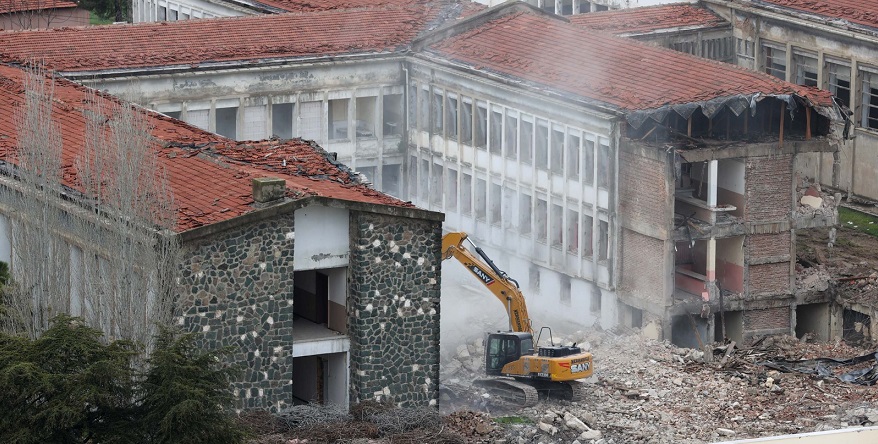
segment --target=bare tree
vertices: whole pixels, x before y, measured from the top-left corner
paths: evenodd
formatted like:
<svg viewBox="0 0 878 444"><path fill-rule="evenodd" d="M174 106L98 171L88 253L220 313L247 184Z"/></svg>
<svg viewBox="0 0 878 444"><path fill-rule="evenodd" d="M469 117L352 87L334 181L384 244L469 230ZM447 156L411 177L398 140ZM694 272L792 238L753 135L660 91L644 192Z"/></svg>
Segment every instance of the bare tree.
<svg viewBox="0 0 878 444"><path fill-rule="evenodd" d="M175 222L174 204L165 174L158 162L157 143L153 140L146 112L130 104L89 93L81 103L92 105L85 111L84 146L75 161L76 182L64 187L61 180L61 137L52 117L52 80L41 71L27 73L25 104L17 114L19 141L16 160L17 189L7 191L3 197L15 210L13 233L13 277L19 293L15 307L21 319L27 320L26 331L35 337L48 326L48 319L63 311L84 317L90 325L103 331L108 339L125 338L149 345L156 323L169 323L172 317L175 266L179 262L177 238L171 230Z"/></svg>
<svg viewBox="0 0 878 444"><path fill-rule="evenodd" d="M0 29L4 22L16 29L28 29L47 28L69 21L73 15L73 8L69 7L70 2L63 0L1 0L0 5Z"/></svg>

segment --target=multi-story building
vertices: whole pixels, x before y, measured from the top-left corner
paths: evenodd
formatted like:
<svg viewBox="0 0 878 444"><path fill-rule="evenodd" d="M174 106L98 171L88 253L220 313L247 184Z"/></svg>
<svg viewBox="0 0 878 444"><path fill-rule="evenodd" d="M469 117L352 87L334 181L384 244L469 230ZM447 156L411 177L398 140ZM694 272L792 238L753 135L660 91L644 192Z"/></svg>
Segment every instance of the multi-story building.
<svg viewBox="0 0 878 444"><path fill-rule="evenodd" d="M228 360L242 370L233 383L238 408L281 409L296 403L313 401L346 407L348 403L377 398L407 405L434 405L438 398L441 214L420 209L363 184L356 174L316 145L301 140L237 142L153 112L142 111L158 167L135 177L114 177L121 181L145 180L145 174L166 177L175 216L170 227L161 230L148 226L114 243L115 236L86 236L81 224L124 207L104 204L91 208L92 196L84 192L88 144L96 140L86 132L97 112L107 114L100 122L115 122L114 99L65 80L58 80L50 97L53 128L24 128L15 124L30 94L23 69L0 63L0 150L4 159L0 188L0 260L9 264L14 279L38 272L25 266L37 255L57 287L47 299L33 296L34 320L65 312L81 317L111 338L145 339L124 334L130 324L147 328L173 311L173 323L198 334L198 344L210 349L231 348ZM33 131L58 131L60 179L54 194L20 184L18 149ZM135 273L155 278L141 280L132 298L119 299L110 272L121 252L149 236L174 238L180 255L169 255L161 265L136 257ZM44 225L17 206L9 190L47 203L38 213L58 215ZM36 234L41 241L35 248L21 235L27 226L45 229ZM164 313L156 299L173 298L169 313ZM101 219L92 223L111 231L119 227ZM125 227L138 218L121 218Z"/></svg>
<svg viewBox="0 0 878 444"><path fill-rule="evenodd" d="M583 323L598 319L606 328L621 322L686 345L716 337L717 331L732 337L795 330L797 302L793 296L795 230L806 225L831 225L835 219L831 207L826 218L800 206L795 169L808 153L831 153L835 148L832 122L840 120L829 94L759 73L587 29L521 1L483 10L470 4L443 3L389 4L291 14L73 30L52 33L0 34L6 59L24 60L37 54L61 74L122 95L136 79L138 103L209 130L240 139L303 137L316 140L385 191L447 215L445 229L468 231L525 289L535 306L559 308L554 315ZM185 49L169 51L185 35ZM704 25L701 36L715 32L714 25ZM94 42L70 48L63 41Z"/></svg>

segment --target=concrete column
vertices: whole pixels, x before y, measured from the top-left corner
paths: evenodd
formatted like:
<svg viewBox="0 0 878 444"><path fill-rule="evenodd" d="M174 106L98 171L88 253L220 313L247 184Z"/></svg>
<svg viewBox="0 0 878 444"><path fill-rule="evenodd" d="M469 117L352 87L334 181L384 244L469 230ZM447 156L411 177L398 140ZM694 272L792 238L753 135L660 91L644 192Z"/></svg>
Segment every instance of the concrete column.
<svg viewBox="0 0 878 444"><path fill-rule="evenodd" d="M708 240L707 249L706 274L709 283L713 283L716 279L716 241L714 237L712 237Z"/></svg>
<svg viewBox="0 0 878 444"><path fill-rule="evenodd" d="M717 203L717 191L718 169L718 160L709 160L708 185L708 197L707 202L710 207L716 207Z"/></svg>

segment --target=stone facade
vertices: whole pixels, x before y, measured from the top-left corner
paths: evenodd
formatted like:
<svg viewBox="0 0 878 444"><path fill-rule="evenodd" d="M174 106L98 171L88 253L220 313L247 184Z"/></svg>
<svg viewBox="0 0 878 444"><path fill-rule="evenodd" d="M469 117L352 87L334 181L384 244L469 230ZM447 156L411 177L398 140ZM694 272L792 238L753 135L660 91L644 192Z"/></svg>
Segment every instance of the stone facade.
<svg viewBox="0 0 878 444"><path fill-rule="evenodd" d="M199 332L199 346L210 349L230 347L233 351L228 360L241 368L241 375L233 385L240 409L280 409L291 403L293 318L293 283L294 221L292 212L241 226L206 237L185 241L182 246L182 261L178 274L179 297L175 313L178 324L188 331Z"/></svg>
<svg viewBox="0 0 878 444"><path fill-rule="evenodd" d="M351 211L351 226L350 289L348 299L348 332L351 342L351 402L373 399L389 400L400 405L434 405L438 397L439 357L439 329L441 241L441 221L430 221Z"/></svg>

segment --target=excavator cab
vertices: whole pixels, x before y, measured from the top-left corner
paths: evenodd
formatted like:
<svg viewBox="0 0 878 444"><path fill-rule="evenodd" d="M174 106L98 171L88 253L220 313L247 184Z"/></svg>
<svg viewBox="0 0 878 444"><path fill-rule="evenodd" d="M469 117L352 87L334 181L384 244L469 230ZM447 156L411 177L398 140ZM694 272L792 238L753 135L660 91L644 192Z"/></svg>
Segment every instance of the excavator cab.
<svg viewBox="0 0 878 444"><path fill-rule="evenodd" d="M497 332L489 335L487 339L485 359L486 359L486 371L488 375L500 375L503 368L506 364L517 360L524 355L534 355L533 337L531 333L527 332Z"/></svg>

